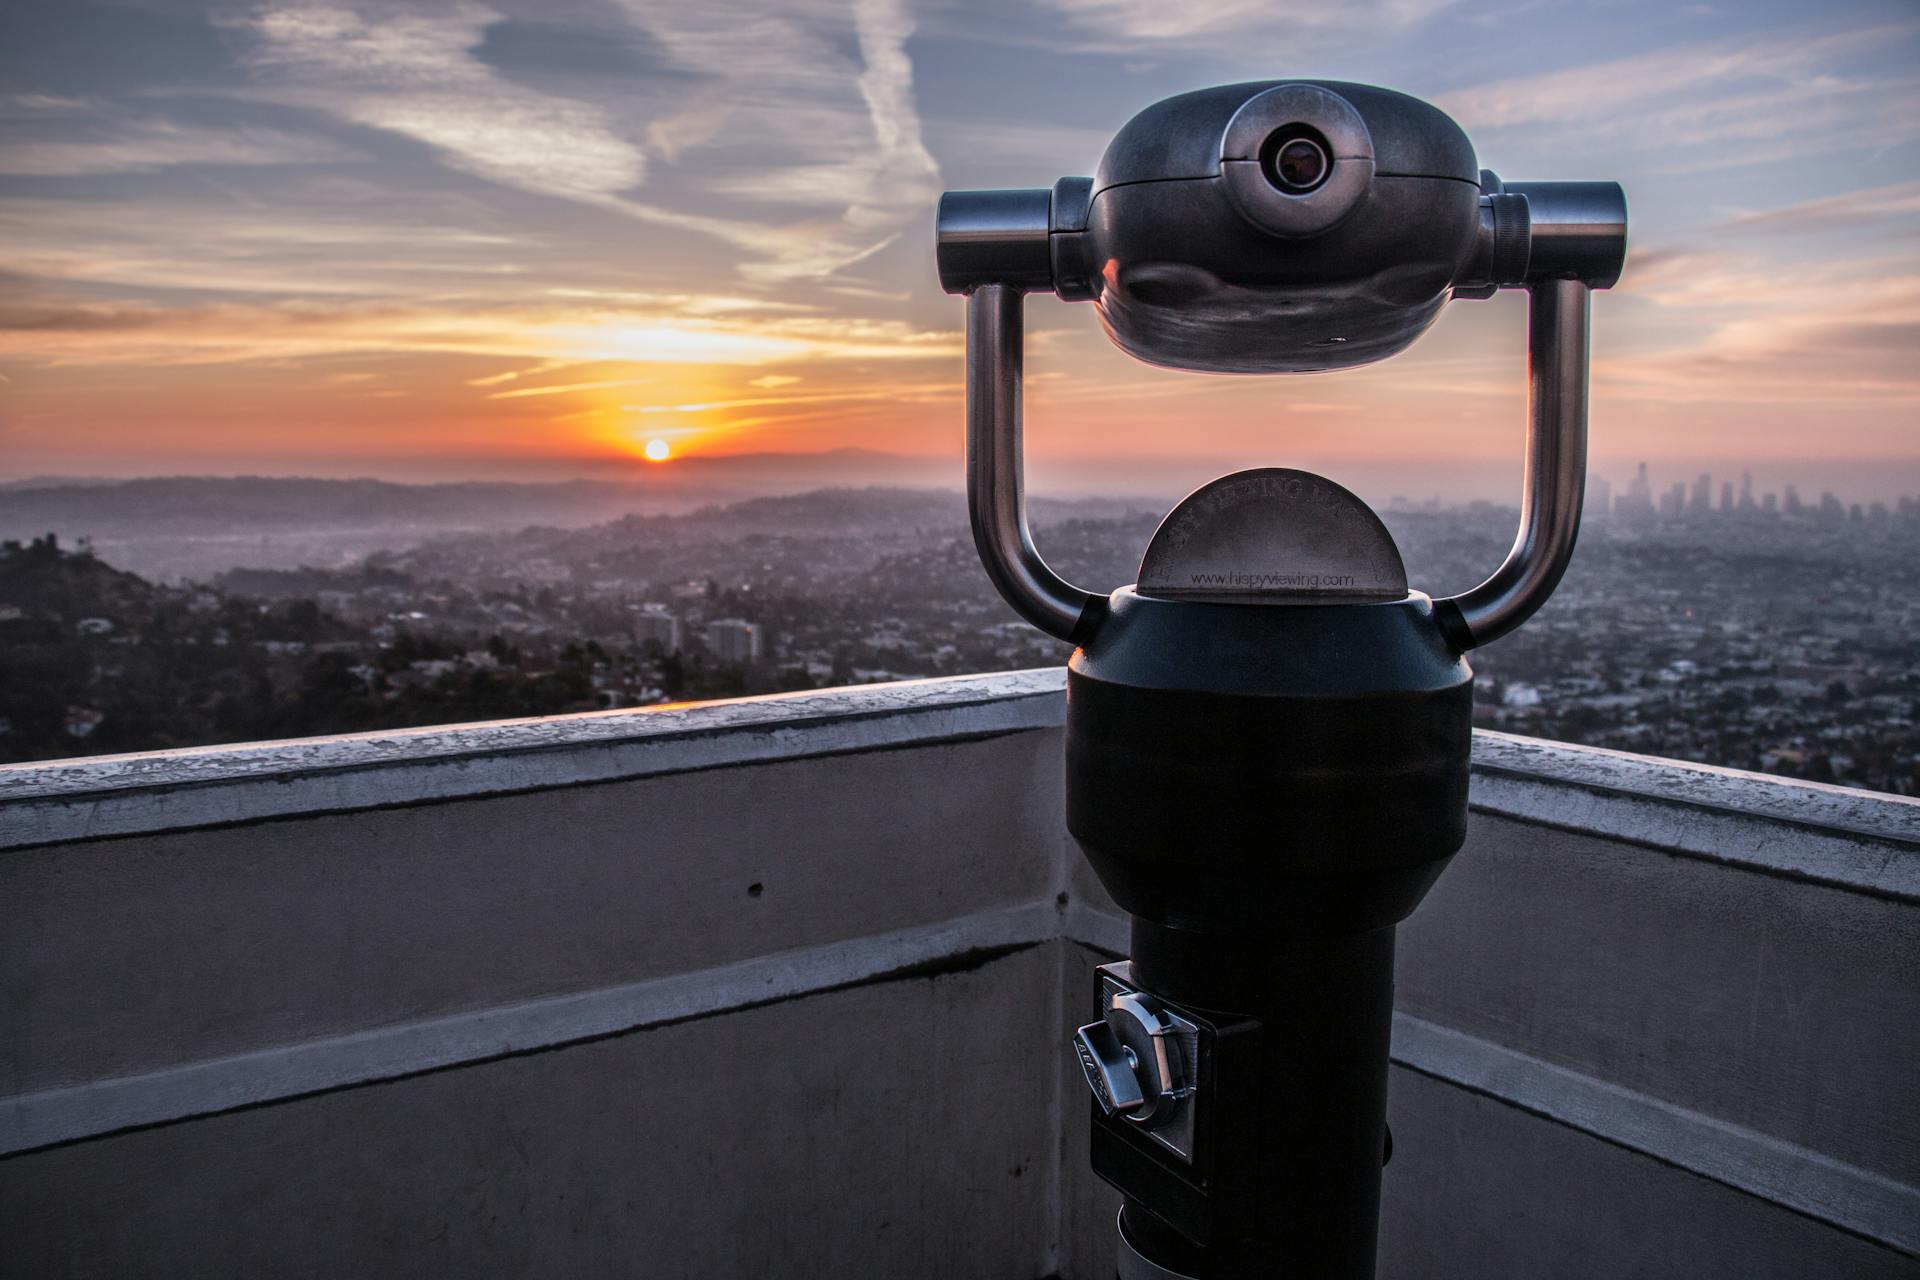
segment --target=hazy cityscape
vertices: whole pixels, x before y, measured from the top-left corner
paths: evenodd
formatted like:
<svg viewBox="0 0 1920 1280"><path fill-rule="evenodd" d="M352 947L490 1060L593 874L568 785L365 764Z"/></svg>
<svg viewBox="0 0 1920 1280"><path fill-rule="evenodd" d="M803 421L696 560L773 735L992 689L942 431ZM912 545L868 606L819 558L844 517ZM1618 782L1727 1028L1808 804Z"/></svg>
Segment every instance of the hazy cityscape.
<svg viewBox="0 0 1920 1280"><path fill-rule="evenodd" d="M384 531L385 549L364 550L370 518L349 482L172 481L175 498L105 519L115 487L63 486L81 516L26 534L6 509L47 516L47 489L15 488L0 509L0 760L22 760L635 706L845 684L1058 664L1068 651L1012 616L979 572L958 493L903 487L813 490L659 514L593 519L620 504L618 492L517 494L548 521L562 508L592 523L442 531L419 513ZM1500 730L1910 794L1920 789L1919 497L1865 504L1704 475L1657 486L1643 466L1617 493L1596 476L1580 552L1559 594L1528 628L1474 655L1477 724ZM1509 508L1400 499L1384 510L1417 586L1437 593L1464 589L1498 562L1515 522ZM1038 501L1035 536L1069 578L1101 589L1128 581L1161 511L1145 500ZM388 514L428 501L456 525L515 485L456 499L431 488L384 486ZM107 526L148 576L128 572L88 534ZM273 486L302 484L300 503Z"/></svg>

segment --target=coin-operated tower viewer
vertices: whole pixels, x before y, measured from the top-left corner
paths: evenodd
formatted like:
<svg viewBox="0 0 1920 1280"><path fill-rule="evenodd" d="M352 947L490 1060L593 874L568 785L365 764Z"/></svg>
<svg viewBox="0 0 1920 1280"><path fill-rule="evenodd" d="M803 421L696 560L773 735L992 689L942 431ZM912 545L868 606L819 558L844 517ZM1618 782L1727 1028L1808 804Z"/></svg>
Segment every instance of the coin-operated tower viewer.
<svg viewBox="0 0 1920 1280"><path fill-rule="evenodd" d="M1625 261L1626 213L1622 189L1610 182L1504 182L1478 166L1468 137L1436 107L1384 88L1325 81L1268 81L1184 93L1146 108L1117 132L1092 178L1063 178L1049 190L949 191L939 203L936 256L942 287L967 298L967 486L976 548L999 593L1032 624L1078 646L1068 670L1066 803L1069 829L1132 924L1130 960L1101 968L1090 1021L1073 1043L1095 1098L1092 1166L1123 1193L1117 1261L1122 1278L1372 1276L1383 1159L1394 936L1465 839L1472 680L1465 653L1520 626L1554 590L1573 552L1584 485L1590 291L1613 285ZM1409 589L1399 551L1377 515L1338 483L1297 470L1259 469L1216 479L1175 506L1147 545L1136 582L1103 598L1069 584L1048 568L1029 535L1022 484L1022 305L1028 293L1090 303L1111 340L1134 357L1175 371L1293 373L1360 367L1407 349L1453 298L1486 298L1502 287L1528 291L1529 417L1519 534L1505 560L1480 587L1443 600Z"/></svg>

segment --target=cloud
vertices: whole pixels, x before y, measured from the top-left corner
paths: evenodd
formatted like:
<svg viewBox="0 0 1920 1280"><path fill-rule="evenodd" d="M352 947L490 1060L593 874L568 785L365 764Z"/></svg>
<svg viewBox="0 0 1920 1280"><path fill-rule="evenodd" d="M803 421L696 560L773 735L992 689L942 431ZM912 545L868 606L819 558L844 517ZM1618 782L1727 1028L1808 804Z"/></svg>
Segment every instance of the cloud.
<svg viewBox="0 0 1920 1280"><path fill-rule="evenodd" d="M1304 3L1275 4L1270 0L1187 0L1183 4L1161 0L1050 0L1051 5L1086 34L1081 48L1120 52L1175 44L1219 46L1243 52L1249 39L1284 29L1295 37L1333 31L1396 31L1415 26L1456 4L1457 0L1318 0Z"/></svg>
<svg viewBox="0 0 1920 1280"><path fill-rule="evenodd" d="M1609 109L1632 108L1680 93L1697 97L1704 88L1759 80L1795 82L1831 66L1836 57L1883 45L1890 34L1911 34L1911 26L1889 30L1853 30L1810 38L1800 34L1691 43L1611 60L1533 73L1443 95L1438 102L1469 128L1591 121L1612 128Z"/></svg>
<svg viewBox="0 0 1920 1280"><path fill-rule="evenodd" d="M474 55L500 14L476 4L462 3L431 12L383 11L371 18L343 8L308 6L270 8L226 20L229 27L254 41L245 58L265 98L324 111L354 123L407 136L435 148L455 168L506 186L574 199L601 200L638 187L646 176L643 152L616 131L604 110L582 101L539 92L507 80Z"/></svg>
<svg viewBox="0 0 1920 1280"><path fill-rule="evenodd" d="M1734 423L1747 416L1797 412L1811 430L1806 446L1815 452L1846 449L1852 427L1874 413L1894 416L1920 405L1920 369L1911 358L1920 329L1920 262L1882 242L1877 253L1830 257L1784 270L1771 244L1754 239L1740 241L1709 228L1712 240L1633 250L1620 285L1594 297L1594 410L1622 413L1621 423L1650 409L1682 407L1688 419ZM1368 376L1374 385L1427 394L1517 400L1525 384L1513 354L1488 354L1496 303L1470 313L1455 305L1434 338ZM1507 299L1508 323L1518 319L1517 299Z"/></svg>
<svg viewBox="0 0 1920 1280"><path fill-rule="evenodd" d="M703 402L626 406L631 410L647 414L668 413L694 414L741 408L762 408L794 405L836 403L860 400L896 400L931 395L948 400L959 394L959 389L948 381L915 387L899 386L861 391L840 390L815 394L735 398Z"/></svg>
<svg viewBox="0 0 1920 1280"><path fill-rule="evenodd" d="M1090 173L1112 138L1113 127L1080 126L1025 120L1017 127L1010 127L1003 119L971 120L949 118L931 122L928 130L942 155L970 157L983 162L978 182L1006 182L1006 174L1028 172L1045 174ZM973 180L972 173L959 180Z"/></svg>
<svg viewBox="0 0 1920 1280"><path fill-rule="evenodd" d="M93 137L63 140L31 140L0 147L0 174L15 176L71 176L150 172L178 166L250 166L341 163L359 158L355 152L326 140L255 127L218 128L183 125L162 120L116 123L96 130Z"/></svg>
<svg viewBox="0 0 1920 1280"><path fill-rule="evenodd" d="M727 96L712 85L694 93L680 109L655 119L647 126L647 141L653 152L669 162L676 162L685 154L719 136L728 124L730 108Z"/></svg>
<svg viewBox="0 0 1920 1280"><path fill-rule="evenodd" d="M1770 209L1739 214L1721 223L1717 231L1784 235L1827 234L1844 229L1899 226L1911 231L1920 217L1920 181L1909 181L1813 199Z"/></svg>
<svg viewBox="0 0 1920 1280"><path fill-rule="evenodd" d="M0 95L0 176L61 177L146 173L182 166L256 166L348 163L363 158L358 152L328 139L248 124L222 125L179 121L149 114L130 119L123 107L97 100L37 94Z"/></svg>
<svg viewBox="0 0 1920 1280"><path fill-rule="evenodd" d="M489 387L570 367L576 362L553 360L546 360L528 368L509 370L490 375L465 380L466 385L476 387Z"/></svg>
<svg viewBox="0 0 1920 1280"><path fill-rule="evenodd" d="M60 113L82 112L92 109L94 105L89 99L40 93L19 93L0 96L0 108L17 111Z"/></svg>
<svg viewBox="0 0 1920 1280"><path fill-rule="evenodd" d="M369 300L212 303L164 306L144 301L98 301L11 289L0 305L0 356L51 365L194 365L341 355L447 353L541 360L540 368L515 372L518 377L574 364L604 361L749 366L808 360L952 359L959 351L955 334L917 330L899 321L864 318L785 317L764 319L702 317L684 310L561 306L434 306L429 303Z"/></svg>
<svg viewBox="0 0 1920 1280"><path fill-rule="evenodd" d="M550 297L585 300L593 303L666 307L687 315L712 316L747 313L806 313L819 310L811 304L785 301L764 297L749 297L730 294L697 294L650 290L555 287L544 291Z"/></svg>
<svg viewBox="0 0 1920 1280"><path fill-rule="evenodd" d="M180 289L203 293L355 294L438 293L453 287L467 292L489 281L514 280L531 270L523 256L545 247L538 235L460 224L478 215L462 203L396 189L381 199L342 198L295 181L276 185L270 202L230 198L214 204L175 195L107 200L0 196L0 235L8 243L7 266L23 275L135 289Z"/></svg>
<svg viewBox="0 0 1920 1280"><path fill-rule="evenodd" d="M340 7L272 7L226 22L253 42L245 57L259 84L253 94L412 138L437 149L451 166L502 185L591 204L632 219L713 238L749 256L737 269L747 279L768 285L823 278L857 265L888 245L906 220L923 216L940 190L938 168L924 145L905 44L914 27L902 0L852 0L851 8L809 1L772 9L742 0L627 0L625 9L696 86L643 128L648 146L681 165L694 202L633 198L648 172L643 148L616 128L606 107L538 91L506 79L475 54L500 14L470 2L431 11L382 11L370 17ZM812 211L751 216L717 210L724 201Z"/></svg>
<svg viewBox="0 0 1920 1280"><path fill-rule="evenodd" d="M717 238L756 257L741 267L743 276L769 285L822 278L860 263L888 245L906 221L924 217L940 191L939 170L924 143L906 42L914 27L903 0L853 0L851 7L805 0L774 7L742 0L626 0L625 10L655 39L673 63L699 77L705 85L682 110L651 125L649 136L685 164L699 158L689 184L727 201L813 211L805 216L740 217L654 204L634 207L635 216Z"/></svg>
<svg viewBox="0 0 1920 1280"><path fill-rule="evenodd" d="M1920 375L1911 354L1920 331L1920 265L1907 254L1826 261L1818 272L1782 271L1770 255L1716 248L1637 255L1619 293L1653 309L1634 313L1634 327L1647 332L1595 367L1613 392L1672 402L1920 404Z"/></svg>
<svg viewBox="0 0 1920 1280"><path fill-rule="evenodd" d="M1783 146L1810 157L1878 149L1913 141L1920 112L1920 79L1910 58L1891 71L1857 69L1890 49L1913 43L1920 25L1909 23L1815 34L1803 31L1697 42L1600 62L1548 70L1440 95L1435 101L1478 138L1508 133L1538 152L1633 153L1652 157L1644 173L1697 172L1783 158Z"/></svg>
<svg viewBox="0 0 1920 1280"><path fill-rule="evenodd" d="M487 398L496 400L576 393L581 391L647 385L651 379L628 378L624 379L607 379L559 384L547 384L490 393Z"/></svg>
<svg viewBox="0 0 1920 1280"><path fill-rule="evenodd" d="M865 243L848 237L846 226L825 220L798 222L761 221L687 212L654 205L626 204L622 210L640 220L706 235L752 254L760 260L740 264L739 275L749 280L770 284L819 279L857 264L888 246L892 235Z"/></svg>

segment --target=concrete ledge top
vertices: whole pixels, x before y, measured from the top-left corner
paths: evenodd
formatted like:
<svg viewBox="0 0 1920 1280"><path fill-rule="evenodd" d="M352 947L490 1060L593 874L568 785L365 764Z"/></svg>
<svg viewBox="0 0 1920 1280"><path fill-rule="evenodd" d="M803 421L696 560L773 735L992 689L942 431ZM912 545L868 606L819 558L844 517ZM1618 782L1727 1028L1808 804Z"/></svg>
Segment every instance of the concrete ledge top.
<svg viewBox="0 0 1920 1280"><path fill-rule="evenodd" d="M1808 826L1906 842L1920 841L1920 799L1709 765L1525 737L1488 730L1475 731L1473 767L1476 773L1522 776L1624 794L1633 794Z"/></svg>
<svg viewBox="0 0 1920 1280"><path fill-rule="evenodd" d="M695 704L0 766L0 849L525 792L714 768L886 749L1061 726L1064 718L1064 670L1056 668L899 682ZM1476 811L1920 902L1920 800L1479 730L1475 733L1472 804Z"/></svg>
<svg viewBox="0 0 1920 1280"><path fill-rule="evenodd" d="M854 686L732 699L352 734L265 741L0 765L0 802L160 785L180 785L335 769L598 746L645 739L680 738L776 725L830 730L836 724L905 712L988 705L1059 694L1064 688L1064 670L1039 669ZM1060 723L1057 708L1049 723Z"/></svg>
<svg viewBox="0 0 1920 1280"><path fill-rule="evenodd" d="M1920 800L1730 769L1476 730L1470 801L1475 811L1903 901L1920 902Z"/></svg>
<svg viewBox="0 0 1920 1280"><path fill-rule="evenodd" d="M702 703L358 734L239 744L0 766L0 849L269 819L523 792L730 766L898 747L1052 727L1062 723L1064 670L1046 669L899 682Z"/></svg>

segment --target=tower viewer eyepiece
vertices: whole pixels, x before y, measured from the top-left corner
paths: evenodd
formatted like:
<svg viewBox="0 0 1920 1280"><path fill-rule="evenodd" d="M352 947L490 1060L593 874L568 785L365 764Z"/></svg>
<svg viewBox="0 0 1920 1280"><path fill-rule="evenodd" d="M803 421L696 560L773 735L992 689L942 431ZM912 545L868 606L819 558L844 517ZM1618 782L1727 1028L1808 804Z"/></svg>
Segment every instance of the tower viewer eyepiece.
<svg viewBox="0 0 1920 1280"><path fill-rule="evenodd" d="M1506 183L1480 169L1467 136L1445 113L1422 101L1383 88L1336 82L1285 81L1233 85L1183 94L1145 108L1117 132L1090 179L1065 179L1050 190L949 192L941 201L936 251L943 288L963 294L990 282L1092 302L1113 342L1143 361L1176 368L1243 373L1313 371L1362 365L1401 352L1433 323L1448 300L1565 277L1606 289L1625 261L1625 199L1617 183Z"/></svg>

